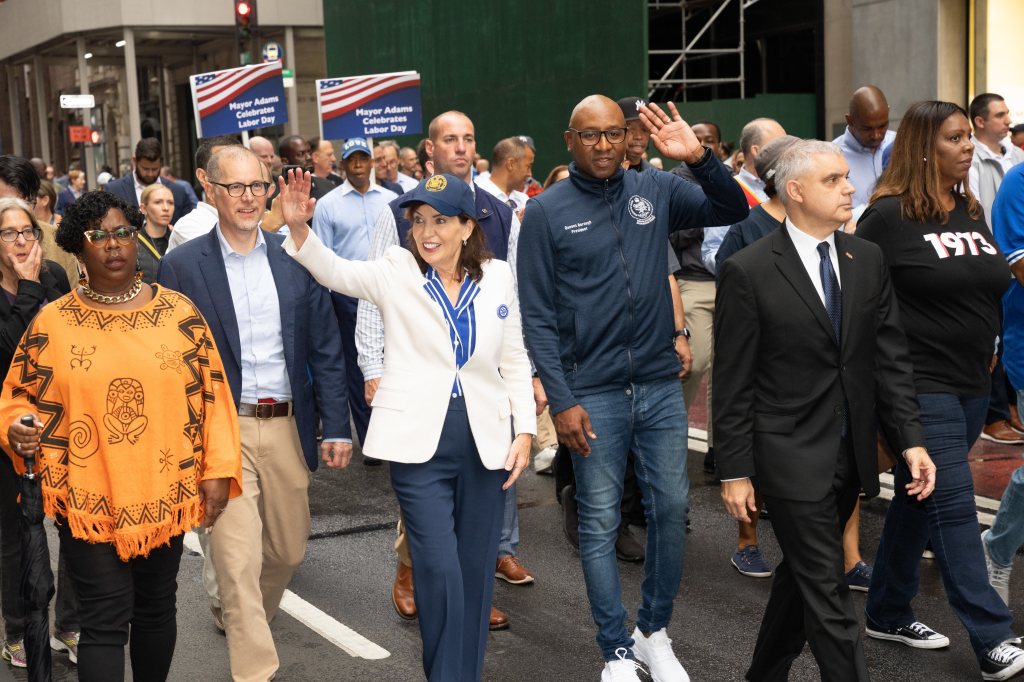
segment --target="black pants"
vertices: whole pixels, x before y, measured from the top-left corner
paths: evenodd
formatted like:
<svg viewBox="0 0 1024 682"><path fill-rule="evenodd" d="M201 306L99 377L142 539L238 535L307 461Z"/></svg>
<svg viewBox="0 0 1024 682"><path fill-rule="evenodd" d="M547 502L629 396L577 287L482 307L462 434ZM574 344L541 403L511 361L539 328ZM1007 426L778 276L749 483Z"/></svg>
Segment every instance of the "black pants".
<svg viewBox="0 0 1024 682"><path fill-rule="evenodd" d="M753 682L787 681L791 665L808 642L819 667L823 682L863 682L869 679L863 651L862 637L844 572L842 533L856 503L860 487L854 464L844 439L833 484L825 498L816 502L804 502L765 495L765 501L772 514L772 525L785 559L776 567L770 595L756 643L752 663L745 677Z"/></svg>
<svg viewBox="0 0 1024 682"><path fill-rule="evenodd" d="M21 576L22 548L18 496L20 492L20 479L6 453L0 452L0 608L4 620L6 640L11 641L21 640L24 635L27 609L21 594L20 580ZM62 544L59 552L55 614L55 628L59 631L79 631L79 619L74 590L68 577L65 552Z"/></svg>
<svg viewBox="0 0 1024 682"><path fill-rule="evenodd" d="M167 677L176 643L176 581L182 550L183 536L179 535L171 539L170 544L153 549L147 557L121 561L113 545L108 543L91 543L72 537L65 521L59 524L60 540L66 551L70 576L78 596L82 628L78 654L78 669L80 682L114 682L125 679L124 647L129 641L133 678L138 682L163 682Z"/></svg>

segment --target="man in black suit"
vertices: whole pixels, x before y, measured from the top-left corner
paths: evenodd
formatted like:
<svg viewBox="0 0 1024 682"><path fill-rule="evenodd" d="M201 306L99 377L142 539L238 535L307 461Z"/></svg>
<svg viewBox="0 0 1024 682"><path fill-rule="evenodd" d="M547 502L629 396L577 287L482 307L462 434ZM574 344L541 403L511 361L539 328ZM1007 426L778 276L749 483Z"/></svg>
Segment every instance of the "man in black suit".
<svg viewBox="0 0 1024 682"><path fill-rule="evenodd" d="M861 489L869 496L877 495L876 417L895 452L902 453L914 477L905 493L924 499L934 488L935 468L924 448L909 357L888 273L878 247L835 230L851 218L853 187L847 179L848 167L837 146L827 142L809 141L796 144L778 162L775 180L789 217L779 230L731 257L722 265L716 300L714 386L714 439L724 501L731 517L748 522L756 511L754 485L765 499L784 558L778 567L747 676L748 681L786 680L792 663L808 640L824 681L868 680L860 630L843 572L842 530Z"/></svg>
<svg viewBox="0 0 1024 682"><path fill-rule="evenodd" d="M174 201L174 209L171 224L177 223L179 219L193 210L197 204L190 199L182 187L160 176L160 170L163 164L160 141L156 138L143 138L137 143L132 160L134 169L132 173L110 182L106 185L105 190L121 197L128 205L138 208L141 194L145 187L159 181L171 190Z"/></svg>

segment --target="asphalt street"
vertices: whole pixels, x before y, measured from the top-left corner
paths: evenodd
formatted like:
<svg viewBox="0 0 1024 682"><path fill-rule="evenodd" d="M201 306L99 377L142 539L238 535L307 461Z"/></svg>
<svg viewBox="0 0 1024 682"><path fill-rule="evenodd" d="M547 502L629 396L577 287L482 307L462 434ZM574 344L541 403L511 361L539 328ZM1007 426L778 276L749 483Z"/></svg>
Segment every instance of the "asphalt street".
<svg viewBox="0 0 1024 682"><path fill-rule="evenodd" d="M307 558L293 580L290 590L313 607L300 620L282 612L272 625L282 664L276 682L300 682L325 680L399 682L422 679L417 625L400 619L391 606L390 591L396 565L392 547L398 507L388 484L387 466L366 467L358 461L345 471L321 470L312 478L311 495L314 520ZM527 472L519 487L521 535L520 558L537 575L535 585L513 586L497 581L496 604L510 616L511 629L490 634L484 679L490 682L597 682L602 667L577 554L564 539L551 477ZM676 652L693 680L740 680L749 661L771 580L742 577L728 563L735 543L735 526L721 506L717 484L702 473L700 452L690 451L692 532L688 536L682 586L669 632ZM951 637L952 646L942 651L914 651L897 644L867 640L865 646L870 671L874 680L914 681L977 680L981 678L964 631L946 603L937 565L926 560L921 563L922 587L915 604L918 618ZM230 680L225 640L214 628L201 586L202 557L185 553L179 575L177 647L170 680ZM862 514L862 550L869 561L875 552L887 502L878 499L865 502ZM633 622L639 601L642 566L620 563L625 601ZM342 644L367 640L387 651L387 656L373 661L352 655L313 629L341 636ZM807 648L793 667L791 680L819 680L813 659ZM778 561L779 553L768 522L762 520L760 544L769 559ZM55 680L78 679L64 654L55 654ZM1014 584L1012 604L1020 604L1023 590L1018 579ZM862 611L864 595L854 592L858 613ZM14 679L28 679L22 671L15 671Z"/></svg>

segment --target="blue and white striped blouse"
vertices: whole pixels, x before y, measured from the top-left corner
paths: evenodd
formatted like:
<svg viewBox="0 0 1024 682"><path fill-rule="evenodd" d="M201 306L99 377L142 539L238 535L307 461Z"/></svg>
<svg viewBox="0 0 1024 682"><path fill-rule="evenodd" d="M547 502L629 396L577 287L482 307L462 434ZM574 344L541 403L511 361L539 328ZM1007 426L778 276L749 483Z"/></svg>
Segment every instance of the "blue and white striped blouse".
<svg viewBox="0 0 1024 682"><path fill-rule="evenodd" d="M478 284L467 275L463 279L457 302L453 306L449 299L440 276L432 267L428 266L425 275L426 281L423 287L441 308L449 330L457 368L460 370L474 353L476 340L476 317L473 303L480 290ZM457 372L452 391L452 397L461 397L463 393L460 377Z"/></svg>

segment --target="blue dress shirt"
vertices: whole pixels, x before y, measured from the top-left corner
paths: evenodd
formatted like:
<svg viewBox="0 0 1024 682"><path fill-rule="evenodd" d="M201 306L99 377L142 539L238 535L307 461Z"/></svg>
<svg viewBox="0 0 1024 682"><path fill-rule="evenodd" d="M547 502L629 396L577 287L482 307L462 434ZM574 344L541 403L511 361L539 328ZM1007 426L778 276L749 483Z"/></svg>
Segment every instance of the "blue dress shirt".
<svg viewBox="0 0 1024 682"><path fill-rule="evenodd" d="M266 242L261 230L257 230L256 246L246 256L239 253L228 243L218 225L216 229L224 262L239 332L242 386L241 402L256 403L259 399L292 400L292 391L284 355L283 334L278 293L268 259Z"/></svg>
<svg viewBox="0 0 1024 682"><path fill-rule="evenodd" d="M322 242L330 248L339 256L346 259L363 261L367 259L376 219L397 195L393 192L372 183L365 194L359 192L347 180L323 197L315 206L312 228Z"/></svg>
<svg viewBox="0 0 1024 682"><path fill-rule="evenodd" d="M884 167L883 161L885 149L891 145L896 135L895 131L891 130L887 131L880 145L874 150L869 149L860 144L847 125L845 133L832 141L838 145L849 166L849 178L855 189L853 200L854 208L866 206Z"/></svg>
<svg viewBox="0 0 1024 682"><path fill-rule="evenodd" d="M464 277L456 304L452 304L446 292L441 278L432 267L428 266L425 276L427 280L423 287L440 307L449 330L456 366L460 370L474 353L476 338L476 324L475 309L473 303L479 292L479 285L468 276ZM452 391L452 398L463 396L461 381L457 372Z"/></svg>

